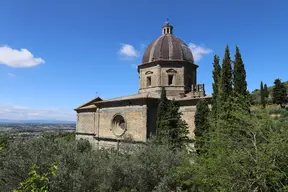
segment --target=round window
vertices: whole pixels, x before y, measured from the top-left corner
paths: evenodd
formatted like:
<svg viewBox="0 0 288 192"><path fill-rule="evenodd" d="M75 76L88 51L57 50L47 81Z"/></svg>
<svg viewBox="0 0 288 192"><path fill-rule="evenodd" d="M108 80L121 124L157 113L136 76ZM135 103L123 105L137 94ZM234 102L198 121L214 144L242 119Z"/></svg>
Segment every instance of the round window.
<svg viewBox="0 0 288 192"><path fill-rule="evenodd" d="M121 136L125 133L126 129L126 123L123 117L124 116L118 115L114 116L114 117L112 121L112 130L115 135L120 137Z"/></svg>

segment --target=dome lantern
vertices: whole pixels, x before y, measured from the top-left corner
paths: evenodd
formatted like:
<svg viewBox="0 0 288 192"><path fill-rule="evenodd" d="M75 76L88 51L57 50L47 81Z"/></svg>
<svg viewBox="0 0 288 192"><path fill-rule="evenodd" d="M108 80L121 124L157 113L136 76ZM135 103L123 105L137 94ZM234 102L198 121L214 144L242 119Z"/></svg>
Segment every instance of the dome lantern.
<svg viewBox="0 0 288 192"><path fill-rule="evenodd" d="M168 17L165 22L165 24L162 28L162 35L170 34L174 34L172 33L173 29L173 26L169 24L169 22Z"/></svg>

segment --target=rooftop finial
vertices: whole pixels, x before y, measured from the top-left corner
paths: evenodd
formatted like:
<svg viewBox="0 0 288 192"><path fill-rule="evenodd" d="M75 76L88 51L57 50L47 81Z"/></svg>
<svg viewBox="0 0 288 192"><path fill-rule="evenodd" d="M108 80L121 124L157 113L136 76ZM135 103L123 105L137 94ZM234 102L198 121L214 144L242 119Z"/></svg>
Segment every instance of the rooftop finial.
<svg viewBox="0 0 288 192"><path fill-rule="evenodd" d="M169 23L169 19L167 17L165 23L167 26Z"/></svg>

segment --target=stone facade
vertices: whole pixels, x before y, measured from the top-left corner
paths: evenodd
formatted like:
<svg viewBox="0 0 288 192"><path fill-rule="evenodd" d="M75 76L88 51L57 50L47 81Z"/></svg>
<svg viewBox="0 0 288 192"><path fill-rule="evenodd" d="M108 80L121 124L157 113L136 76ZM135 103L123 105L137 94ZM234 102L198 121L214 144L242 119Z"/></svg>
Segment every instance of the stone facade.
<svg viewBox="0 0 288 192"><path fill-rule="evenodd" d="M77 139L87 139L92 143L93 147L102 146L120 145L120 143L124 141L139 142L145 142L151 135L156 133L156 129L157 105L160 97L153 98L146 94L144 98L143 95L133 96L137 98L130 97L131 99L125 97L110 101L106 101L92 102L95 107L89 110L80 108L76 109L77 113L77 126L76 124ZM195 127L194 122L194 117L196 110L196 105L199 99L200 98L178 98L180 105L180 111L182 114L182 119L188 124L189 130L189 137L194 138L194 131ZM114 125L114 119L118 116L122 116L125 124L124 130ZM206 99L210 99L208 96Z"/></svg>
<svg viewBox="0 0 288 192"><path fill-rule="evenodd" d="M185 120L185 121L188 125L189 133L189 137L192 138L194 137L194 128L195 130L194 118L196 110L196 106L181 106L180 108L180 112L182 112L182 119Z"/></svg>
<svg viewBox="0 0 288 192"><path fill-rule="evenodd" d="M179 102L183 120L185 120L189 127L189 135L191 139L194 135L194 117L196 110L196 105L200 98L212 99L205 95L204 84L197 85L197 70L198 66L194 62L193 56L189 48L184 42L172 35L172 27L168 22L162 29L162 35L151 43L143 55L142 64L138 65L139 81L139 91L137 94L104 100L98 97L76 108L77 114L76 135L77 139L86 139L90 141L94 147L102 146L119 145L125 142L141 143L146 142L151 135L156 133L156 123L157 109L162 87L165 87L167 93L168 99L174 99Z"/></svg>
<svg viewBox="0 0 288 192"><path fill-rule="evenodd" d="M140 85L139 93L150 92L156 92L160 94L162 87L166 87L167 95L172 96L176 96L180 93L187 93L191 91L191 85L196 85L196 70L198 66L185 61L181 62L165 61L160 62L150 63L150 65L139 65L138 68L139 73Z"/></svg>

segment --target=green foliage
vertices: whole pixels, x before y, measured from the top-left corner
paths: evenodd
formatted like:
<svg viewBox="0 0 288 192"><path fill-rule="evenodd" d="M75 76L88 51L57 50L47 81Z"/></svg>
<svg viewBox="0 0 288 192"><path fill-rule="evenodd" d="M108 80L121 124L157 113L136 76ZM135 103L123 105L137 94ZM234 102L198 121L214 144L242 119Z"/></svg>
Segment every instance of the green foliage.
<svg viewBox="0 0 288 192"><path fill-rule="evenodd" d="M187 135L189 134L188 127L187 123L181 118L182 113L178 111L180 107L178 102L174 100L171 101L170 101L168 106L169 110L167 112L167 118L165 119L167 127L166 129L168 133L168 145L172 147L172 149L178 148L182 149L181 148L185 147L189 140L188 136Z"/></svg>
<svg viewBox="0 0 288 192"><path fill-rule="evenodd" d="M246 72L242 58L240 51L238 47L239 46L236 46L236 50L234 64L233 76L234 88L235 93L245 96L247 92L247 91Z"/></svg>
<svg viewBox="0 0 288 192"><path fill-rule="evenodd" d="M202 148L205 142L205 140L203 137L204 134L209 131L210 126L209 117L209 113L210 111L208 106L208 102L204 99L202 100L201 100L197 103L195 117L195 130L194 130L196 142L195 145L196 150L201 151Z"/></svg>
<svg viewBox="0 0 288 192"><path fill-rule="evenodd" d="M197 114L195 114L196 142L200 134L203 141L210 141L203 143L201 147L205 152L195 157L191 157L190 163L182 164L179 168L182 172L178 172L179 182L182 189L186 186L190 186L190 192L196 185L199 191L216 191L220 192L229 191L245 192L264 191L283 191L287 190L288 180L288 169L287 163L288 157L285 153L288 147L288 115L284 110L278 119L272 118L266 110L255 111L249 112L247 109L251 106L247 103L248 95L247 86L244 66L238 49L236 47L234 75L234 94L232 94L232 83L230 59L228 45L225 51L225 56L223 61L219 91L220 97L214 100L221 105L216 122L214 118L209 119L207 114L200 109L201 102L197 107ZM201 132L197 126L203 122L207 122L207 118L209 123L204 125L209 127L208 131ZM264 100L265 98L263 84L261 82L261 89ZM190 177L188 180L186 176Z"/></svg>
<svg viewBox="0 0 288 192"><path fill-rule="evenodd" d="M247 113L239 112L233 112L234 121L222 121L221 125L216 131L209 134L210 141L206 146L207 152L199 157L194 165L194 172L200 173L196 175L195 181L198 185L200 191L235 191L239 192L268 191L280 191L287 186L287 155L284 154L288 147L288 132L287 125L283 122L288 120L274 122L266 113L261 112L252 116Z"/></svg>
<svg viewBox="0 0 288 192"><path fill-rule="evenodd" d="M235 58L234 63L233 78L234 90L234 97L238 97L238 101L240 99L242 99L246 102L243 102L243 106L239 106L241 107L245 110L250 111L251 103L250 98L251 100L251 98L247 89L246 72L242 58L240 51L238 46L236 46Z"/></svg>
<svg viewBox="0 0 288 192"><path fill-rule="evenodd" d="M222 102L226 102L229 97L232 96L232 69L231 64L230 53L228 45L227 45L225 49L225 53L222 65L221 76L220 83L220 87L219 92L220 96L219 100Z"/></svg>
<svg viewBox="0 0 288 192"><path fill-rule="evenodd" d="M178 148L183 148L189 140L187 136L189 132L187 123L181 118L182 113L178 111L180 107L178 102L174 100L170 101L168 100L166 96L166 92L164 88L162 88L162 92L160 101L158 106L157 117L157 137L158 143L163 144L165 144L169 146L173 149Z"/></svg>
<svg viewBox="0 0 288 192"><path fill-rule="evenodd" d="M162 135L165 130L164 127L163 120L165 117L168 107L168 102L169 102L166 95L166 91L164 87L162 87L161 96L158 106L157 113L157 123L156 121L157 128L156 133L157 131L157 138L161 140L162 137L165 137Z"/></svg>
<svg viewBox="0 0 288 192"><path fill-rule="evenodd" d="M285 109L281 109L277 108L279 109L271 109L267 112L270 114L281 114L279 115L283 114L287 114L286 113Z"/></svg>
<svg viewBox="0 0 288 192"><path fill-rule="evenodd" d="M94 191L97 192L123 191L135 191L144 192L164 189L175 190L177 183L175 183L175 170L186 157L186 153L179 150L170 150L169 146L161 145L156 145L151 140L145 145L128 146L120 145L120 150L112 149L79 150L78 141L67 141L63 138L58 139L45 137L28 140L16 140L10 143L7 150L0 154L0 187L1 191L11 191L23 181L30 187L37 183L41 183L41 186L49 186L49 192L67 191L72 192ZM55 177L51 177L48 170L54 162L58 162L55 172ZM32 165L37 165L38 168L27 178L28 173L31 172ZM50 179L47 184L47 177Z"/></svg>
<svg viewBox="0 0 288 192"><path fill-rule="evenodd" d="M215 55L214 56L213 69L214 67L212 74L213 72L213 77L214 83L212 85L213 90L212 99L212 115L214 118L215 119L217 118L218 110L219 107L217 102L219 95L219 87L221 76L221 67L219 63L219 56Z"/></svg>
<svg viewBox="0 0 288 192"><path fill-rule="evenodd" d="M268 84L264 84L264 94L267 99L269 97L269 93L267 85Z"/></svg>
<svg viewBox="0 0 288 192"><path fill-rule="evenodd" d="M233 96L232 84L232 71L230 55L229 48L227 44L225 51L225 53L222 65L221 76L219 90L219 99L217 99L218 104L220 108L219 109L218 115L220 114L223 115L218 117L226 119L229 118L230 110L230 104Z"/></svg>
<svg viewBox="0 0 288 192"><path fill-rule="evenodd" d="M4 133L0 133L0 154L1 152L2 151L6 148L9 141L9 136L8 135Z"/></svg>
<svg viewBox="0 0 288 192"><path fill-rule="evenodd" d="M261 101L261 105L263 106L264 109L266 107L265 92L264 88L263 87L263 83L261 80L260 89Z"/></svg>
<svg viewBox="0 0 288 192"><path fill-rule="evenodd" d="M287 102L287 90L285 86L281 81L280 79L276 79L274 82L274 86L272 96L273 94L273 103L278 104L282 107L282 103L283 104Z"/></svg>
<svg viewBox="0 0 288 192"><path fill-rule="evenodd" d="M251 103L256 104L260 104L261 99L260 90L258 89L254 89L256 90L252 91L251 95L253 99L253 102ZM272 98L270 99L269 97L267 100L267 104L271 104L273 103L272 99L273 99L273 90L274 86L269 86L271 87L267 87L268 93L269 93L268 97L271 96ZM288 82L286 81L287 82L283 82L283 83L287 90L288 88ZM264 86L264 91L265 89L265 84Z"/></svg>
<svg viewBox="0 0 288 192"><path fill-rule="evenodd" d="M81 138L82 139L78 140L77 145L77 150L81 152L81 153L85 152L93 150L92 149L92 147L89 141L87 140L85 140Z"/></svg>
<svg viewBox="0 0 288 192"><path fill-rule="evenodd" d="M35 165L33 165L31 171L29 172L29 176L25 181L20 183L21 186L16 190L13 190L13 192L48 192L49 190L50 178L56 176L55 170L57 169L57 166L55 162L49 169L48 171L41 175L39 175L37 171L40 168Z"/></svg>
<svg viewBox="0 0 288 192"><path fill-rule="evenodd" d="M196 187L195 182L195 176L198 174L195 172L193 160L194 161L198 157L194 155L190 155L189 158L185 158L181 164L176 168L174 172L173 177L175 184L177 190L183 192L194 192Z"/></svg>

